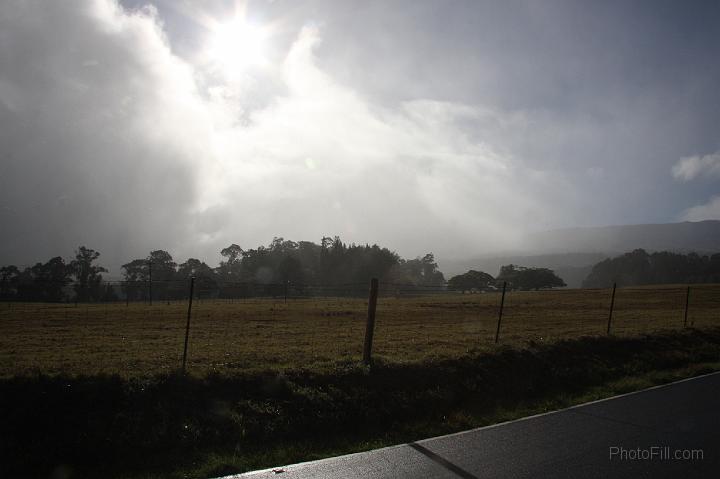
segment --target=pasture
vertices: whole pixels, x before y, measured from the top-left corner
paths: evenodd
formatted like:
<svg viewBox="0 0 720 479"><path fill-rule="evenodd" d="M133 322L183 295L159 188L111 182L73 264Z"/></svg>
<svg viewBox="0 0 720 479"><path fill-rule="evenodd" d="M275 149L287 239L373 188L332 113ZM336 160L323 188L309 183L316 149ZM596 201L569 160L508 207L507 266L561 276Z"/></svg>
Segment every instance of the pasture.
<svg viewBox="0 0 720 479"><path fill-rule="evenodd" d="M71 304L19 303L0 304L0 378L38 374L81 374L116 373L126 377L142 377L176 370L181 364L188 301L156 302L151 306L144 303ZM381 297L378 301L373 357L379 361L398 363L459 357L465 354L499 347L554 342L561 339L606 335L611 290L565 290L507 293L498 347L494 342L501 293L464 294L448 292L418 296ZM258 298L227 300L194 300L192 311L188 353L188 372L199 375L211 372L226 374L263 370L313 369L319 371L357 362L361 359L368 299L333 297L307 298ZM622 337L684 328L686 287L679 286L619 288L616 293L611 333ZM692 285L688 313L688 326L700 329L719 325L720 285Z"/></svg>

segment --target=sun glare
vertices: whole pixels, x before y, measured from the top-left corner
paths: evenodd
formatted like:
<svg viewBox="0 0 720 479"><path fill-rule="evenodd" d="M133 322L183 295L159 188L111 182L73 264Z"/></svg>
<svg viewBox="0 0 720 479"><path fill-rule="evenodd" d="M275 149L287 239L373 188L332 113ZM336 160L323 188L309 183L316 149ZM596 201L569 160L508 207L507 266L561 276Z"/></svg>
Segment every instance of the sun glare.
<svg viewBox="0 0 720 479"><path fill-rule="evenodd" d="M233 75L240 73L252 67L263 66L266 62L265 52L268 34L266 30L259 26L248 23L243 19L238 18L230 22L218 25L214 30L209 45L209 54L213 61L219 64L226 73Z"/></svg>

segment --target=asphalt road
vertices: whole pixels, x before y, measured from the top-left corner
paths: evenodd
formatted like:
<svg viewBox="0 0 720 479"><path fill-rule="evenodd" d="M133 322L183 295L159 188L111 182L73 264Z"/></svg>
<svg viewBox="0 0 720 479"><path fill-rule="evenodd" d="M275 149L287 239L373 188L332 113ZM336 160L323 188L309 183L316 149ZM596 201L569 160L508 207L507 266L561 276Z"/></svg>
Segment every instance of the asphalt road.
<svg viewBox="0 0 720 479"><path fill-rule="evenodd" d="M720 372L700 377L505 423L459 433L371 451L232 476L227 478L351 478L363 479L386 478L607 478L712 478L720 475ZM683 454L689 455L691 459L682 459Z"/></svg>

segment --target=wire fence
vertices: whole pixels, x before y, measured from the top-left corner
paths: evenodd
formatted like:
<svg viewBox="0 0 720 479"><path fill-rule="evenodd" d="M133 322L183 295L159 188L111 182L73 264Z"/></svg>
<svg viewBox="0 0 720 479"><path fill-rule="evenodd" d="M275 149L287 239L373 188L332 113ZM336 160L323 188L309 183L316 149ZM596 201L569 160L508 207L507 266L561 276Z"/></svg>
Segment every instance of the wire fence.
<svg viewBox="0 0 720 479"><path fill-rule="evenodd" d="M0 304L0 375L55 373L87 374L108 373L136 376L174 371L182 367L184 355L188 371L202 373L297 368L333 368L362 361L368 314L368 284L357 283L336 285L232 283L208 286L197 279L189 305L190 281L114 282L119 294L111 301L80 302L68 301L55 303L10 301ZM719 326L720 285L675 285L606 289L571 289L536 291L501 291L469 292L451 291L445 286L422 286L383 282L379 283L372 355L375 361L411 361L458 356L495 347L496 338L501 345L522 345L595 335L635 335L687 327L702 328ZM132 296L132 286L145 288L148 296ZM174 295L182 289L184 296Z"/></svg>

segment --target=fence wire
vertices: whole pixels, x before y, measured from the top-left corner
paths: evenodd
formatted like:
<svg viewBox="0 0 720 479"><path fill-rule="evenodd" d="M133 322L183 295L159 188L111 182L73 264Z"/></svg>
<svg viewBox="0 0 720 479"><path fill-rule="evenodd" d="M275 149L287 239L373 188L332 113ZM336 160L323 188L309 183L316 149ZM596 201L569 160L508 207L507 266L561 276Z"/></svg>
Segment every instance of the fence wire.
<svg viewBox="0 0 720 479"><path fill-rule="evenodd" d="M332 368L360 361L368 306L368 284L354 283L338 285L272 284L226 282L210 286L196 281L188 346L188 370L199 373L296 368ZM0 304L0 375L46 373L147 375L175 371L181 364L188 308L189 281L153 281L152 285L135 283L128 286L152 287L152 297L116 297L113 301L78 303L71 301L53 303L10 301ZM419 287L405 284L380 283L373 354L375 360L408 361L453 357L493 347L501 300L500 291L470 292L449 291L444 285ZM541 291L508 291L505 296L499 343L523 345L605 333L610 311L611 289L568 289ZM700 285L682 286L617 288L611 322L612 335L643 334L658 330L679 329L687 327L705 328L719 325L720 285ZM173 297L163 284L185 290L185 296ZM128 282L117 282L113 285L120 289Z"/></svg>

